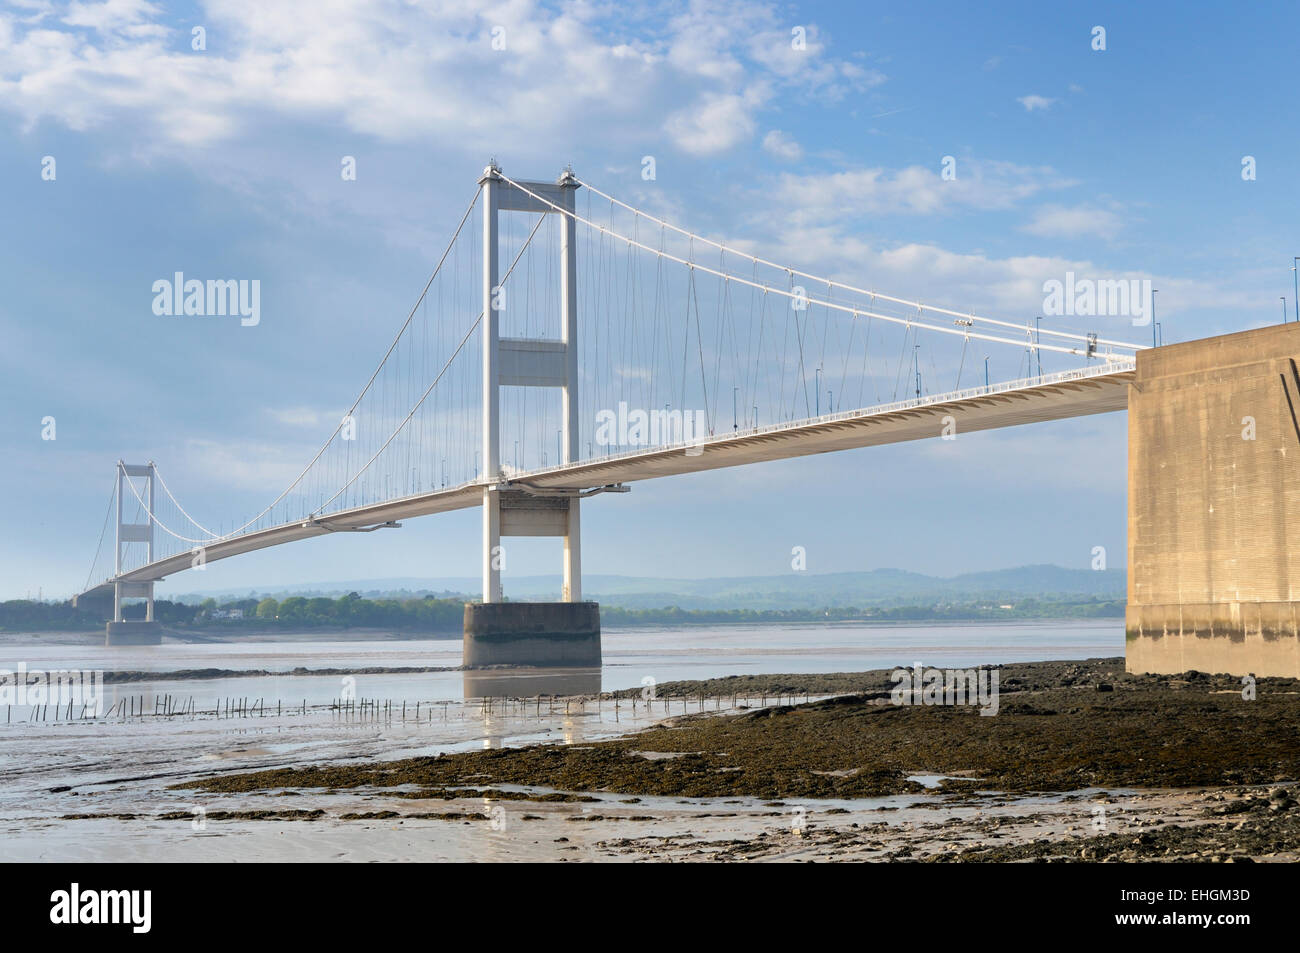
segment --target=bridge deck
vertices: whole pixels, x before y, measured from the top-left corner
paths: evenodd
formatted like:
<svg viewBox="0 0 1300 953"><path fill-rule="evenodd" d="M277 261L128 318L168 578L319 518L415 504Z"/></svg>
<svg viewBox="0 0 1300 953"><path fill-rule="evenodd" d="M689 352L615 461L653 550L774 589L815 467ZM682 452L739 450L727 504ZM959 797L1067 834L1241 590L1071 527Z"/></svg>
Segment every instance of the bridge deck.
<svg viewBox="0 0 1300 953"><path fill-rule="evenodd" d="M1127 409L1129 384L1135 378L1132 360L1034 378L818 417L772 426L712 436L693 446L681 445L643 449L560 466L510 474L509 485L549 489L587 489L666 476L941 436L945 416L953 416L958 434ZM338 512L317 521L294 522L209 543L203 549L207 562L333 532L361 529L388 522L481 505L483 484L479 481ZM155 581L191 567L191 554L179 554L121 574L120 580L133 582ZM112 578L80 594L76 601L112 596Z"/></svg>

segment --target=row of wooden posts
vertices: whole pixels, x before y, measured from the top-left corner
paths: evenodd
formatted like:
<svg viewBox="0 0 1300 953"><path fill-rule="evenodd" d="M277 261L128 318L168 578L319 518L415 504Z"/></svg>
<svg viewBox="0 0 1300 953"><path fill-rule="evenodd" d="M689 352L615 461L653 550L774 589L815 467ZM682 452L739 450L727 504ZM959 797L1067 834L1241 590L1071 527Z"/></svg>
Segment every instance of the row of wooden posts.
<svg viewBox="0 0 1300 953"><path fill-rule="evenodd" d="M48 704L28 706L27 723L50 721L63 721L82 720L86 718L89 707L88 703L82 703L74 720L74 702L69 700L65 710L61 703L52 706ZM12 723L14 705L8 704L6 712L6 723ZM53 718L49 716L53 708Z"/></svg>
<svg viewBox="0 0 1300 953"><path fill-rule="evenodd" d="M753 707L767 707L772 699L778 705L799 703L797 695L665 696L601 696L485 697L465 700L461 707L462 719L466 710L477 710L480 716L520 714L541 716L544 702L547 714L555 714L562 703L566 716L576 711L584 713L592 703L598 713L611 709L616 717L628 708L634 717L643 711L649 716L659 704L665 714L671 714L680 702L682 713L707 710L712 700L714 710L721 710L724 699L730 698L730 708ZM217 718L267 717L271 712L265 699L244 697L218 699L213 709L200 712L192 695L185 699L167 694L155 697L151 712L146 709L145 696L129 696L116 702L104 716L127 718L213 715ZM404 699L399 705L390 700L336 698L327 709L338 717L361 720L433 720L439 710L442 720L447 720L450 701L417 701L410 707ZM52 705L54 717L49 719L50 705L29 706L27 722L84 720L89 706L83 703L74 720L74 703L70 700L61 718L62 705ZM307 715L309 708L304 700L287 707L280 699L275 702L274 715L294 714ZM12 704L6 714L6 723L12 722ZM806 703L810 696L804 692L801 699Z"/></svg>

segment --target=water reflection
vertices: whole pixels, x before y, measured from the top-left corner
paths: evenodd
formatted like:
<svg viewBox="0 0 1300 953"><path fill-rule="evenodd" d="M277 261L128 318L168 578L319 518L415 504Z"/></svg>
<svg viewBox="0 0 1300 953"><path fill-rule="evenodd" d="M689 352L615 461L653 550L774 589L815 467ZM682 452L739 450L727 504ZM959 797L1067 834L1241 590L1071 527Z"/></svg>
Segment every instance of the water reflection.
<svg viewBox="0 0 1300 953"><path fill-rule="evenodd" d="M463 698L531 698L537 696L568 696L595 695L601 692L601 668L521 668L469 671L464 672L463 685Z"/></svg>

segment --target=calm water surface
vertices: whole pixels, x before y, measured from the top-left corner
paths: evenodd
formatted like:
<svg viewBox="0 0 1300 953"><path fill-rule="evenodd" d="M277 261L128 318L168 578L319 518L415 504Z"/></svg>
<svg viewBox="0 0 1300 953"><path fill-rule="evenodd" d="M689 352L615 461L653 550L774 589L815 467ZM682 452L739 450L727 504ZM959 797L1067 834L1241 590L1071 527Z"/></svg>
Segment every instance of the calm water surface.
<svg viewBox="0 0 1300 953"><path fill-rule="evenodd" d="M860 671L917 663L964 667L982 664L1123 655L1125 645L1122 619L1015 623L872 626L841 624L617 628L603 632L603 664L598 689L609 691L641 686L648 677L660 682L731 675ZM341 694L342 676L288 675L293 669L442 668L446 671L353 675L357 697L405 700L457 700L482 694L486 682L455 670L461 662L462 645L460 639L381 641L313 641L298 637L292 640L186 644L168 639L160 646L106 648L95 644L48 644L34 637L0 643L0 668L14 669L22 661L30 669L75 669L172 672L189 669L264 670L286 675L202 680L168 678L106 686L107 708L122 696L160 693L195 698L199 707L211 707L218 698L246 696L321 705ZM502 673L493 677L491 694L533 695L548 690L530 678L521 678L518 691L504 691L512 676ZM570 683L571 694L597 690L594 678Z"/></svg>
<svg viewBox="0 0 1300 953"><path fill-rule="evenodd" d="M1122 655L1124 647L1121 621L878 627L824 625L615 629L604 632L604 670L564 676L562 684L517 672L461 673L461 641L325 641L303 636L280 641L187 644L168 640L160 646L108 649L83 636L0 636L0 669L82 669L166 673L189 669L267 670L286 674L196 680L169 677L105 686L105 712L129 697L146 717L61 718L0 704L0 859L334 860L339 859L531 857L559 837L594 841L615 832L610 826L579 835L565 819L587 805L528 805L555 821L547 834L522 823L498 833L487 823L357 824L336 819L315 823L221 822L196 831L190 822L159 819L163 811L284 806L272 795L208 795L171 786L196 776L315 763L364 762L533 743L582 744L641 728L682 711L683 702L574 699L528 702L467 700L491 691L521 699L540 693L589 693L642 686L647 676L658 682L739 674L857 671L919 662L941 666ZM355 671L378 666L399 672L353 676L356 697L393 701L392 716L358 717L329 707L344 692L345 676L287 674L295 668ZM332 797L298 794L294 807L320 806L331 813L391 806L382 795L360 792ZM265 717L213 717L213 709L226 698L265 700ZM152 717L156 699L167 695L198 712L195 716ZM778 704L772 697L739 699L740 705ZM135 820L98 819L114 812L130 812ZM417 667L443 667L435 672L400 671ZM699 822L687 820L684 829L699 830ZM621 834L641 836L634 824Z"/></svg>

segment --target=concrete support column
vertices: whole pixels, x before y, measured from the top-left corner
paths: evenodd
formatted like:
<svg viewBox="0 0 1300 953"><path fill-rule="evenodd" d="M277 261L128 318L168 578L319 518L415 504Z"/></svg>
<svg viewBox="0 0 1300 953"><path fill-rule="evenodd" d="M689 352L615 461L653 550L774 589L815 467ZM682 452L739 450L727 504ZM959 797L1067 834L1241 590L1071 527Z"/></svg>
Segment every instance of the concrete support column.
<svg viewBox="0 0 1300 953"><path fill-rule="evenodd" d="M580 449L577 271L576 191L581 185L569 169L555 183L525 182L517 186L504 178L496 165L488 166L479 182L483 195L483 309L482 324L483 434L483 603L501 602L502 535L563 535L563 601L581 602L581 533L580 508L576 492L565 499L566 507L521 504L514 489L502 479L500 457L500 386L559 387L562 393L560 464L577 463ZM560 232L560 338L501 338L497 303L501 298L499 286L499 218L501 211L546 215L558 213Z"/></svg>
<svg viewBox="0 0 1300 953"><path fill-rule="evenodd" d="M488 166L480 182L483 192L483 292L482 339L483 428L482 435L483 463L483 478L487 484L497 483L500 474L499 381L499 313L494 305L498 295L499 244L498 233L499 180L495 166ZM496 602L501 600L500 559L500 517L497 494L485 484L483 503L483 602Z"/></svg>
<svg viewBox="0 0 1300 953"><path fill-rule="evenodd" d="M147 563L153 563L155 556L155 490L155 464L151 460L148 465L149 473L148 506L149 504L148 520ZM154 586L151 581L147 586L146 607L146 622L154 622Z"/></svg>
<svg viewBox="0 0 1300 953"><path fill-rule="evenodd" d="M581 557L580 500L575 497L570 499L567 520L567 530L564 538L563 561L563 579L562 600L566 602L582 602L581 583L582 576L581 565Z"/></svg>
<svg viewBox="0 0 1300 953"><path fill-rule="evenodd" d="M116 524L113 593L113 616L106 629L106 645L152 645L161 643L162 631L155 619L154 580L123 581L123 546L132 543L144 543L146 547L146 563L152 563L157 557L155 544L156 470L152 461L145 465L127 464L120 459L117 464ZM133 497L147 508L146 523L125 523L125 493L129 488ZM144 621L125 621L123 601L128 598L144 598L146 605ZM147 496L140 498L132 477L145 477L148 481Z"/></svg>
<svg viewBox="0 0 1300 953"><path fill-rule="evenodd" d="M124 471L123 462L119 460L117 466L116 517L115 558L114 576L120 576L122 569L121 549L123 542L122 524L123 510L123 485ZM113 621L118 622L123 621L121 583L115 581L114 590Z"/></svg>
<svg viewBox="0 0 1300 953"><path fill-rule="evenodd" d="M563 463L568 464L578 461L580 443L577 281L577 239L575 218L561 213L561 336L565 346L566 381L562 389L563 447ZM581 602L581 543L580 500L575 497L570 500L564 546L562 599L567 602ZM560 180L564 208L569 212L575 211L578 183L572 173L565 171Z"/></svg>
<svg viewBox="0 0 1300 953"><path fill-rule="evenodd" d="M502 598L501 571L500 495L494 488L484 486L483 491L483 550L484 554L483 577L483 592L482 601L486 603L500 602Z"/></svg>

